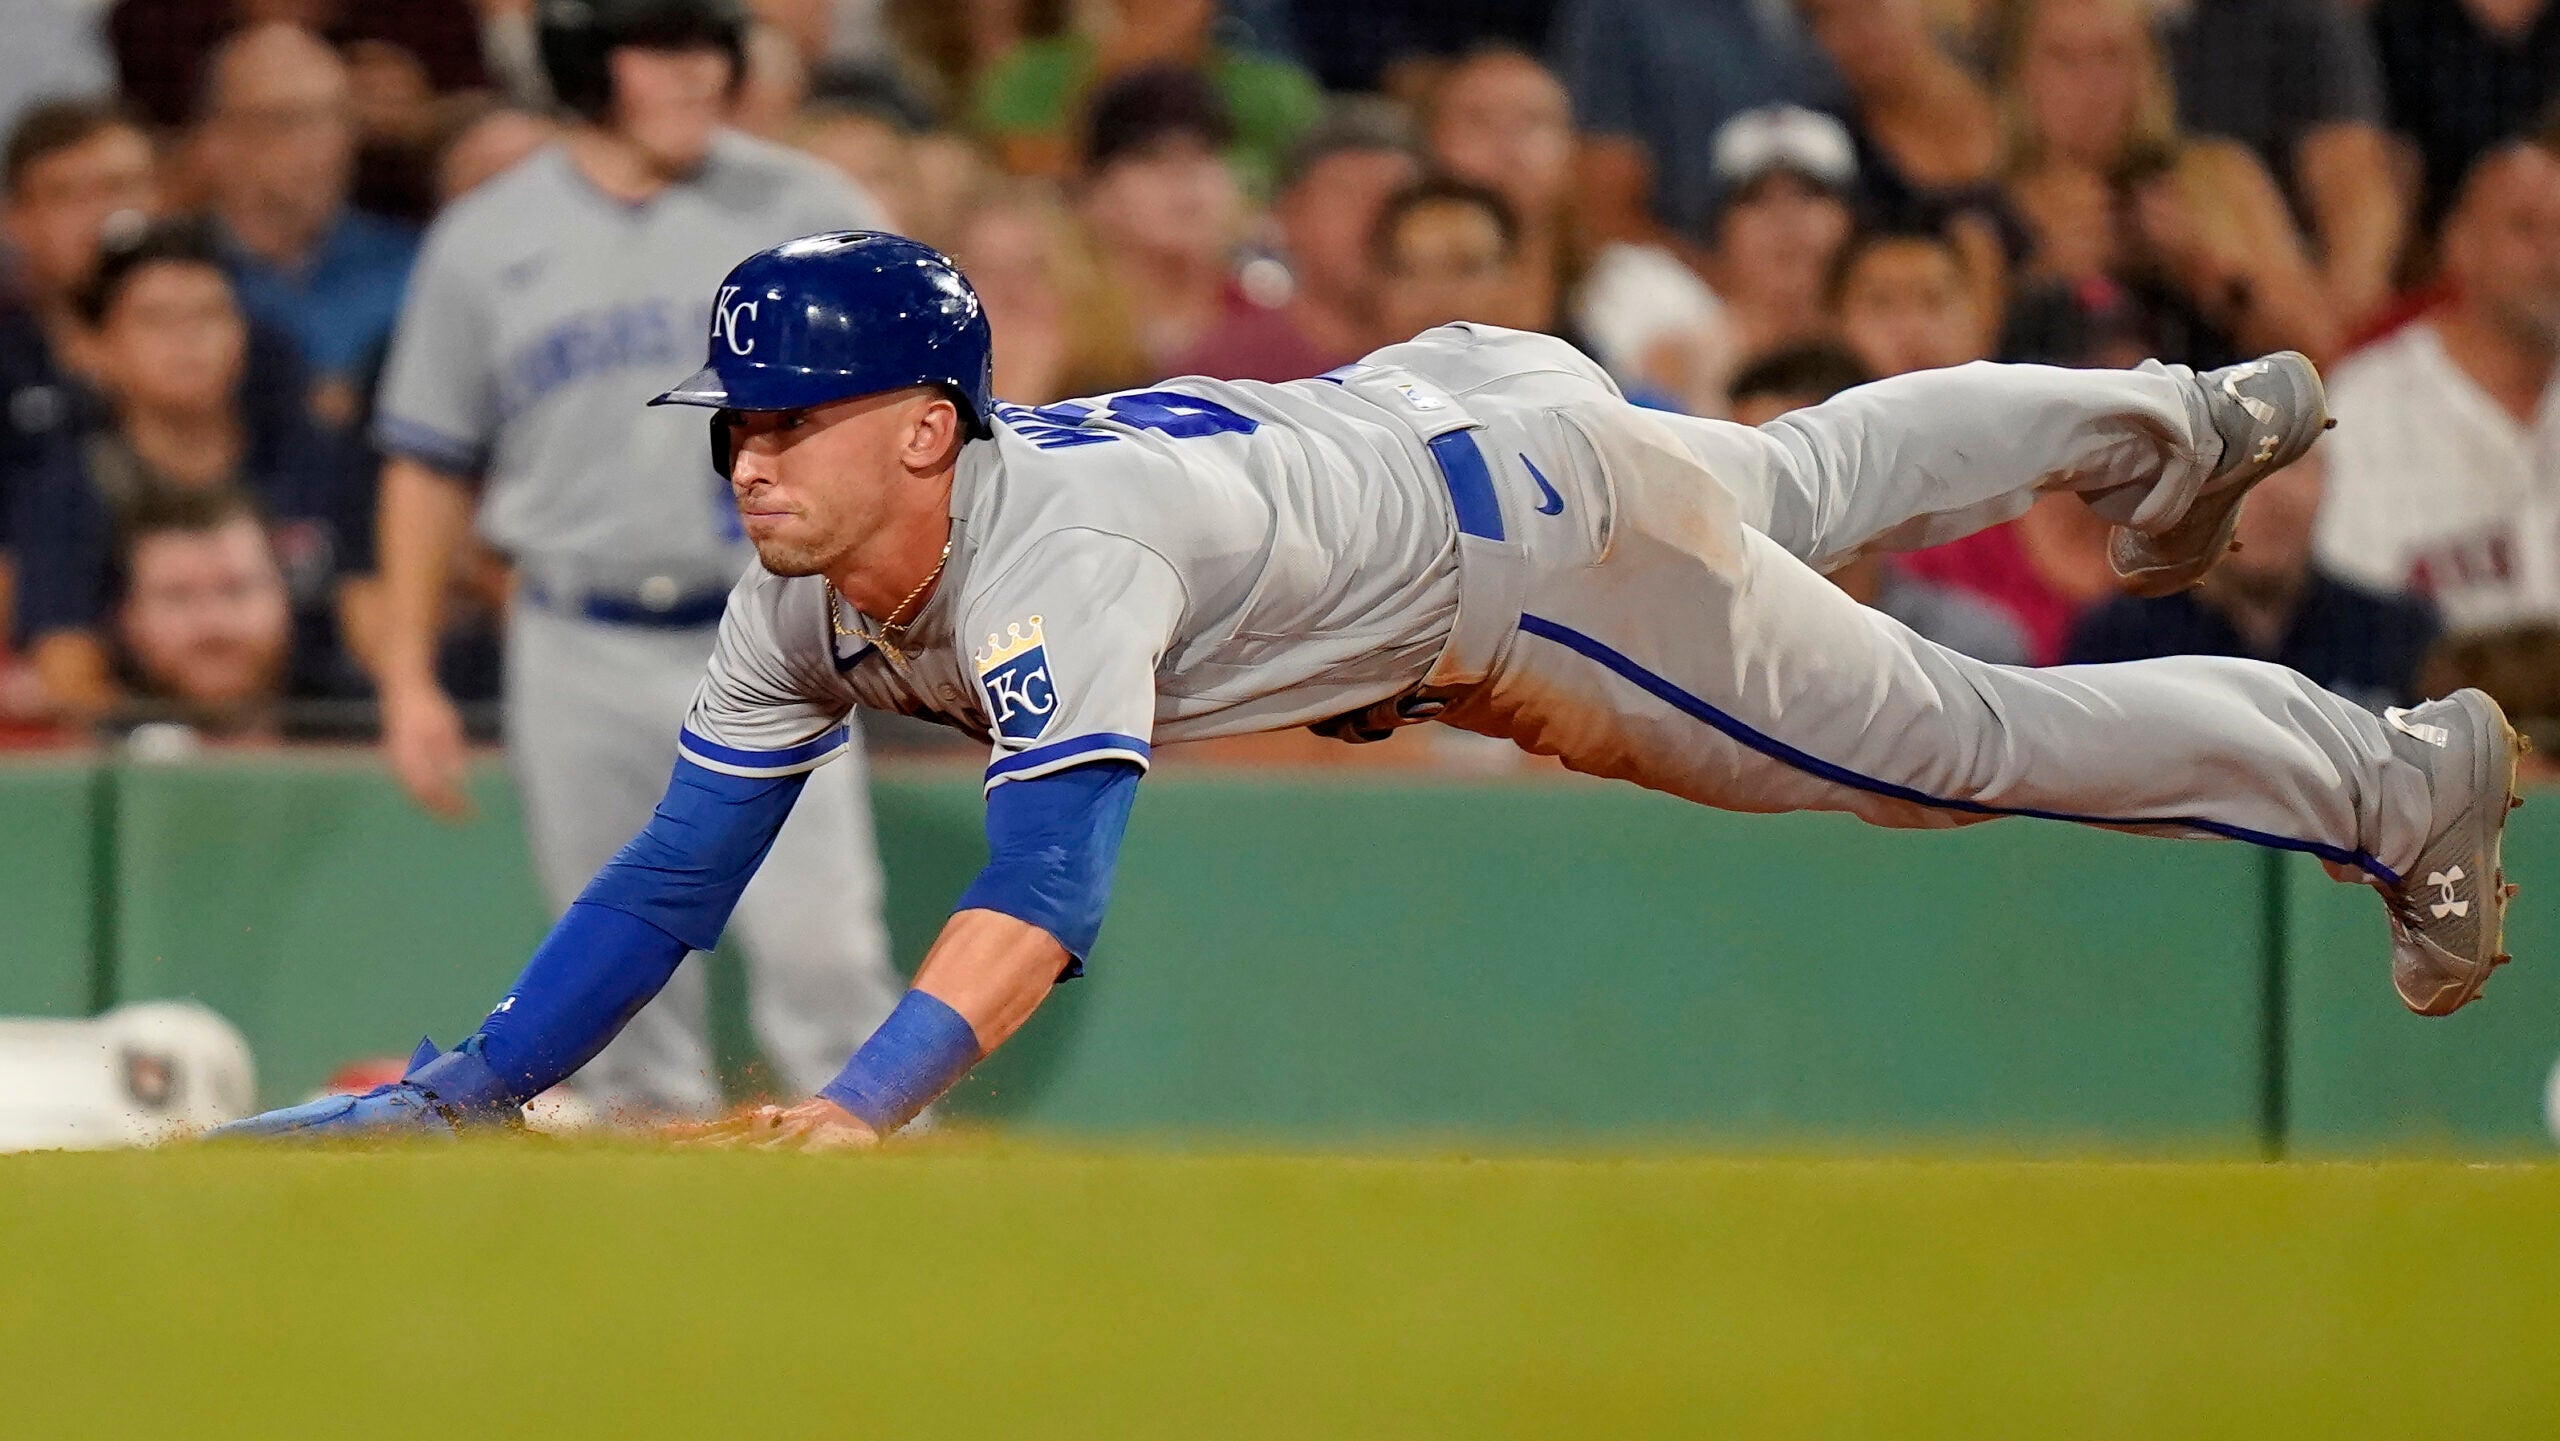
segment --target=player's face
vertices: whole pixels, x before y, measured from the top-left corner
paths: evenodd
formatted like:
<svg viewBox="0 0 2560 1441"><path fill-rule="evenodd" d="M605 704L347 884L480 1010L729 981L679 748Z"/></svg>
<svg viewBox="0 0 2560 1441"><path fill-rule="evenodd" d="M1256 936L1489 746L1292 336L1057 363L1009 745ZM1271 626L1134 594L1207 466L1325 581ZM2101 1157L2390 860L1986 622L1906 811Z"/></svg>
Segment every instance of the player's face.
<svg viewBox="0 0 2560 1441"><path fill-rule="evenodd" d="M834 573L904 505L924 496L940 497L920 483L914 460L948 452L948 443L918 447L918 429L932 406L951 412L950 402L927 388L914 387L795 411L737 412L733 418L731 485L744 531L768 571L784 576Z"/></svg>
<svg viewBox="0 0 2560 1441"><path fill-rule="evenodd" d="M728 116L733 69L727 51L711 46L664 49L620 46L609 55L617 128L661 174L686 175L702 164L713 138Z"/></svg>

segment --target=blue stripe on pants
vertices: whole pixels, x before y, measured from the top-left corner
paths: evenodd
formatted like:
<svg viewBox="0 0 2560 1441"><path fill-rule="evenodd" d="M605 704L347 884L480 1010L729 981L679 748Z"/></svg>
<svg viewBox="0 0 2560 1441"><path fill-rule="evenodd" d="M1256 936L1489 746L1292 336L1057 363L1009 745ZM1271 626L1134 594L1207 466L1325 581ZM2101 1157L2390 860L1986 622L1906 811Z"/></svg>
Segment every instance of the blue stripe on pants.
<svg viewBox="0 0 2560 1441"><path fill-rule="evenodd" d="M1911 788L1857 773L1810 755L1761 732L1592 637L1553 621L1524 613L1520 631L1563 646L1594 661L1685 714L1708 725L1747 748L1799 770L1843 787L1922 806L1990 817L2015 816L2111 827L2167 826L2187 829L2268 848L2309 854L2335 864L2357 868L2396 888L2401 878L2371 855L2322 843L2288 838L2215 821L2186 817L2128 819L2025 808L2002 807L1963 799L1931 796Z"/></svg>

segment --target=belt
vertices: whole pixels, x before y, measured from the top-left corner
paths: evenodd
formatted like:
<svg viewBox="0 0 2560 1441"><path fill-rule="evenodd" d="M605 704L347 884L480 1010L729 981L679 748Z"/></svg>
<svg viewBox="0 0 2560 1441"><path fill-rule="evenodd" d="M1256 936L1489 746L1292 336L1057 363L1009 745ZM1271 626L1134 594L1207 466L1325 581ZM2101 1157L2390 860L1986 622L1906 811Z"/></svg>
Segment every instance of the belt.
<svg viewBox="0 0 2560 1441"><path fill-rule="evenodd" d="M604 624L666 630L694 630L716 625L724 614L729 593L727 589L697 591L689 595L676 592L670 583L664 598L654 593L630 596L591 592L572 597L554 595L537 581L527 579L518 586L519 595L538 608L558 614L576 615Z"/></svg>
<svg viewBox="0 0 2560 1441"><path fill-rule="evenodd" d="M1490 674L1515 632L1526 575L1523 547L1509 541L1492 470L1475 432L1479 423L1440 388L1398 369L1354 364L1319 377L1365 396L1415 425L1447 491L1457 531L1458 604L1450 638L1426 678L1401 694L1314 724L1310 729L1332 738L1356 742L1382 740L1396 728L1434 719Z"/></svg>

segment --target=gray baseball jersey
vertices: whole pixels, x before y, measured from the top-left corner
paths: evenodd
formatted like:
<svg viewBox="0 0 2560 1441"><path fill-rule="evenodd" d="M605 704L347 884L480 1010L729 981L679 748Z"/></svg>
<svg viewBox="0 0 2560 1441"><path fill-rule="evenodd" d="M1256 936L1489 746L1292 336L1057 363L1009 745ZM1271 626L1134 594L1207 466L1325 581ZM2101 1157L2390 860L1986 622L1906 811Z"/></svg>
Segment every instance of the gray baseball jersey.
<svg viewBox="0 0 2560 1441"><path fill-rule="evenodd" d="M1174 381L1154 391L1002 415L997 439L967 447L955 484L952 567L894 655L847 637L870 622L832 619L827 583L751 572L736 591L680 745L700 765L750 775L790 773L832 755L851 705L878 705L942 721L991 740L990 786L1105 756L1146 762L1152 743L1303 724L1365 707L1428 680L1447 723L1512 740L1576 768L1733 810L1833 809L1894 826L1945 826L2015 814L2237 839L2319 855L2342 874L2400 869L2427 833L2425 778L2392 751L2381 719L2280 667L2208 657L2041 671L1974 662L1851 600L1818 573L1866 549L1941 541L2022 512L2045 489L2079 490L2104 514L2162 528L2181 517L2219 451L2200 389L2184 370L2078 371L1979 365L1899 376L1756 429L1638 411L1582 356L1550 338L1460 324L1376 353L1341 384Z"/></svg>
<svg viewBox="0 0 2560 1441"><path fill-rule="evenodd" d="M599 192L555 143L456 203L427 233L380 389L376 435L384 450L485 482L478 529L529 576L559 591L633 595L649 584L678 594L725 588L748 557L724 483L710 469L698 416L643 407L669 371L690 361L708 324L709 298L737 255L818 231L880 224L879 210L851 183L807 156L734 132L719 134L700 173L636 206Z"/></svg>
<svg viewBox="0 0 2560 1441"><path fill-rule="evenodd" d="M834 606L823 578L779 578L753 566L732 596L709 677L695 700L682 746L701 765L750 774L778 774L823 760L854 704L948 723L995 746L990 785L1109 755L1146 762L1152 744L1309 724L1401 692L1430 669L1449 633L1456 602L1455 530L1448 501L1411 422L1365 396L1319 379L1276 385L1183 378L1158 389L1034 409L1000 407L994 439L966 446L953 482L953 555L927 606L886 651L859 639L873 623ZM1444 403L1417 389L1412 404Z"/></svg>

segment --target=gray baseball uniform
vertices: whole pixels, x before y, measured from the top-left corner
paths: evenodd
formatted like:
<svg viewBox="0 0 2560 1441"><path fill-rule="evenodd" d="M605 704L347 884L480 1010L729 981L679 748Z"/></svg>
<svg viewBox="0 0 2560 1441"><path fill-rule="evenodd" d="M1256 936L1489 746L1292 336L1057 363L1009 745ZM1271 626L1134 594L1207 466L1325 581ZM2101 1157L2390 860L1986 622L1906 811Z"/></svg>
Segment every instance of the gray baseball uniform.
<svg viewBox="0 0 2560 1441"><path fill-rule="evenodd" d="M1756 429L1637 410L1572 347L1542 336L1458 324L1384 350L1330 377L1278 385L1179 379L1151 391L1000 414L997 437L964 450L952 491L954 551L941 582L893 655L848 639L824 580L750 572L732 596L719 647L687 721L683 751L705 767L753 775L790 773L833 755L850 708L867 704L940 721L991 741L990 786L1106 757L1146 763L1152 744L1315 723L1354 736L1433 716L1599 773L1737 810L1836 809L1894 826L1946 826L2012 813L2242 840L2318 854L2342 874L2408 864L2429 822L2423 776L2390 753L2382 720L2276 666L2208 657L2038 671L1976 663L1848 599L1818 573L1868 548L1935 543L2018 513L2043 489L2077 489L2111 519L2155 529L2181 517L2219 453L2198 392L2179 371L2087 372L1977 365L1883 381Z"/></svg>
<svg viewBox="0 0 2560 1441"><path fill-rule="evenodd" d="M818 231L879 222L868 197L809 158L736 133L722 133L699 174L636 206L600 193L555 144L459 202L428 232L384 378L376 430L384 450L481 483L477 529L515 565L519 583L507 633L506 735L540 878L556 910L562 908L645 822L675 762L674 731L712 645L723 598L753 553L743 542L725 482L710 470L698 418L643 407L668 371L693 359L717 282L738 254ZM831 1077L897 997L880 910L882 884L858 752L842 773L813 781L734 918L752 970L755 1033L783 1083L803 1093ZM720 1102L704 1032L701 969L688 966L576 1082L605 1105L647 1111L707 1113Z"/></svg>

